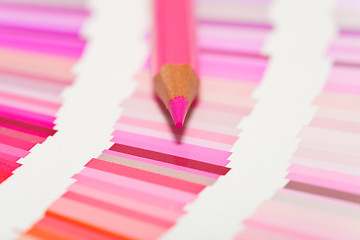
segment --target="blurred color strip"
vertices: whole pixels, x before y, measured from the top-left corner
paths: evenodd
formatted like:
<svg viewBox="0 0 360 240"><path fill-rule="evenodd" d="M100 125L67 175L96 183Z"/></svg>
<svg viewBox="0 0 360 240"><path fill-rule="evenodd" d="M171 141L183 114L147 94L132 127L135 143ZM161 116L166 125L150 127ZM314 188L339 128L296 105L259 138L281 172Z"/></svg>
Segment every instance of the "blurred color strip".
<svg viewBox="0 0 360 240"><path fill-rule="evenodd" d="M360 5L360 1L348 0L339 0L335 15L340 29L336 37L329 47L328 55L333 61L333 65L326 83L322 91L315 99L313 103L318 106L318 110L309 125L304 127L300 133L301 141L292 158L287 177L289 181L285 187L281 189L270 199L261 204L254 214L244 221L245 229L236 237L243 240L270 239L360 239L360 107Z"/></svg>
<svg viewBox="0 0 360 240"><path fill-rule="evenodd" d="M28 1L14 0L8 1L0 0L0 7L0 143L0 183L6 180L21 165L18 161L28 155L36 144L41 143L56 133L55 127L56 114L62 103L61 93L68 86L72 84L76 77L72 70L73 66L79 59L87 43L80 34L82 26L89 15L86 5L86 1L78 0L61 0L44 1L40 0Z"/></svg>

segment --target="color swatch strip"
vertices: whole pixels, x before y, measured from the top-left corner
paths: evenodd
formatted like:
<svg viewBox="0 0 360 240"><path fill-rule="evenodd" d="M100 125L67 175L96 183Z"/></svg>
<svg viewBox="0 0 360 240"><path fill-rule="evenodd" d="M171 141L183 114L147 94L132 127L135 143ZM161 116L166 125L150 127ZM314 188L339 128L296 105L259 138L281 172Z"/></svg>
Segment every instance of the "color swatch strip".
<svg viewBox="0 0 360 240"><path fill-rule="evenodd" d="M261 53L262 44L271 30L271 26L259 27L256 23L246 24L241 22L232 24L214 18L210 21L199 21L200 44L199 49L199 68L201 72L201 88L199 96L187 118L184 128L179 129L174 126L170 117L159 101L154 96L151 77L146 69L136 76L139 86L132 96L122 103L123 111L115 126L112 139L113 145L99 156L90 160L79 173L72 177L77 181L69 187L66 193L48 208L44 217L21 237L24 239L156 239L176 224L177 220L186 213L184 207L195 200L203 189L215 183L219 177L225 175L229 170L228 166L231 147L237 141L240 130L236 127L252 110L257 101L250 96L261 80L269 59ZM238 43L234 42L234 48L229 48L228 41L239 39ZM259 45L252 44L251 38Z"/></svg>
<svg viewBox="0 0 360 240"><path fill-rule="evenodd" d="M323 90L316 98L313 103L319 108L309 125L303 128L299 135L302 139L292 158L287 177L289 181L285 187L281 189L269 200L264 202L249 219L243 221L246 226L245 230L238 235L236 239L360 239L360 233L360 120L360 58L358 53L360 49L360 19L357 14L357 20L353 19L351 26L342 26L335 41L331 44L328 54L335 61ZM339 9L360 10L360 2L352 1L342 1ZM347 15L343 13L337 16L345 16L346 23L351 14Z"/></svg>
<svg viewBox="0 0 360 240"><path fill-rule="evenodd" d="M62 103L61 92L74 81L75 77L71 70L80 57L84 49L86 42L80 35L80 31L89 13L85 6L85 1L76 0L70 3L57 0L52 2L12 1L0 1L0 184L12 175L14 170L21 166L19 159L26 157L34 146L43 142L49 137L56 133L55 126L56 114Z"/></svg>

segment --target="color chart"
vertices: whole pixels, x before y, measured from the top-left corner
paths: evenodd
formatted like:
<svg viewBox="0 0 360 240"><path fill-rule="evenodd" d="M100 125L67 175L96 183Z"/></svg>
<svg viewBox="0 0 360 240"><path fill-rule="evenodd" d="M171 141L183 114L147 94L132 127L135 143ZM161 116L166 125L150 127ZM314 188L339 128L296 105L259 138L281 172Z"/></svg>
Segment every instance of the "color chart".
<svg viewBox="0 0 360 240"><path fill-rule="evenodd" d="M81 29L89 13L85 6L85 1L80 0L68 1L2 1L0 3L0 183L4 181L14 173L12 172L22 165L20 159L26 157L34 146L44 142L49 136L53 136L56 132L55 126L56 114L62 103L61 94L66 87L72 84L75 78L72 69L80 57L84 49L86 42L80 35Z"/></svg>
<svg viewBox="0 0 360 240"><path fill-rule="evenodd" d="M359 183L360 137L359 126L360 102L359 67L360 59L358 54L360 45L360 18L355 13L360 11L360 4L356 1L339 1L336 10L336 20L340 26L336 39L332 41L327 54L334 62L323 90L312 103L318 107L314 117L299 133L301 140L298 147L290 161L287 178L289 182L270 199L262 204L251 217L244 221L246 228L238 235L236 239L359 239L360 233L360 200Z"/></svg>
<svg viewBox="0 0 360 240"><path fill-rule="evenodd" d="M151 79L148 70L150 63L136 76L138 87L131 97L122 102L123 111L115 126L112 141L113 145L99 156L90 160L79 173L74 176L75 181L60 198L47 209L45 216L23 235L22 239L157 239L176 224L177 220L186 213L185 206L194 201L203 189L214 184L218 179L229 171L228 164L232 146L237 141L240 130L236 126L250 114L256 103L251 95L261 80L268 64L268 57L261 54L263 45L272 28L270 24L251 21L245 23L238 20L230 21L207 15L199 20L199 66L201 78L201 87L200 94L185 123L185 128L179 129L172 125L172 121L159 102L154 96Z"/></svg>
<svg viewBox="0 0 360 240"><path fill-rule="evenodd" d="M187 116L183 128L176 128L170 115L154 92L152 69L151 42L146 34L151 31L151 0L123 1L113 0L0 0L0 239L58 240L119 239L147 239L176 240L184 239L299 240L356 240L360 239L360 0L195 0L198 72L200 77L200 91Z"/></svg>

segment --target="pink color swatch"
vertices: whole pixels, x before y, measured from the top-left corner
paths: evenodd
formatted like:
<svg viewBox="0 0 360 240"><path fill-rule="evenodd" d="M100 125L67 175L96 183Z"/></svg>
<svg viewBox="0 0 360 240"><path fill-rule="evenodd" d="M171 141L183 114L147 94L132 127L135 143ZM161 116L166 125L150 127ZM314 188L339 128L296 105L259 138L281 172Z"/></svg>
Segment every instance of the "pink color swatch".
<svg viewBox="0 0 360 240"><path fill-rule="evenodd" d="M66 6L45 6L29 2L25 3L0 3L0 158L0 184L12 175L14 170L22 165L15 161L27 156L35 145L56 133L54 121L56 114L62 103L61 92L74 81L75 77L71 70L81 55L86 43L81 37L79 32L85 20L89 14L84 4L79 5L77 9L73 9Z"/></svg>

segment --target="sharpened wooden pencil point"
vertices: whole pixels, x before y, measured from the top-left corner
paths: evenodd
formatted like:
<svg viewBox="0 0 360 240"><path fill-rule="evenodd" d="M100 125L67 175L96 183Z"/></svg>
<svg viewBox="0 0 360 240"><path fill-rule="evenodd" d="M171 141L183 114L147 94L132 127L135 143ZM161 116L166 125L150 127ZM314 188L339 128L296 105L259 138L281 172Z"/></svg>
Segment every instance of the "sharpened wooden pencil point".
<svg viewBox="0 0 360 240"><path fill-rule="evenodd" d="M156 93L161 100L169 111L177 127L182 127L186 114L195 97L198 91L199 87L199 80L196 74L192 69L190 65L186 64L181 65L167 64L161 68L159 73L154 77L155 91Z"/></svg>

